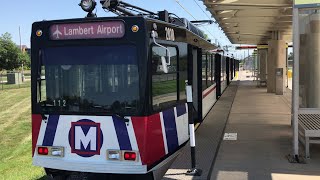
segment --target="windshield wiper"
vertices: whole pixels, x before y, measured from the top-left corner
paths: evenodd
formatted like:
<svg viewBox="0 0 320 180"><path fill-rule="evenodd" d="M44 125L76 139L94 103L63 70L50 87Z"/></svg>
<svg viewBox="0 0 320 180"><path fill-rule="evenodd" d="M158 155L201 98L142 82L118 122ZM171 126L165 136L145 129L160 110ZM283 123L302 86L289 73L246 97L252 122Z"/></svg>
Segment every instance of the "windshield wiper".
<svg viewBox="0 0 320 180"><path fill-rule="evenodd" d="M48 119L42 111L41 110L41 114L40 112L42 119L42 120L46 121Z"/></svg>
<svg viewBox="0 0 320 180"><path fill-rule="evenodd" d="M40 109L40 114L42 118L43 121L46 121L48 119L45 115L42 108L44 107L41 105L41 104L40 102L40 107L41 111ZM47 106L46 102L43 102L45 108L46 106L47 108Z"/></svg>
<svg viewBox="0 0 320 180"><path fill-rule="evenodd" d="M111 112L110 108L108 108L103 106L95 105L90 105L91 108L101 109L102 110L106 110L107 112Z"/></svg>

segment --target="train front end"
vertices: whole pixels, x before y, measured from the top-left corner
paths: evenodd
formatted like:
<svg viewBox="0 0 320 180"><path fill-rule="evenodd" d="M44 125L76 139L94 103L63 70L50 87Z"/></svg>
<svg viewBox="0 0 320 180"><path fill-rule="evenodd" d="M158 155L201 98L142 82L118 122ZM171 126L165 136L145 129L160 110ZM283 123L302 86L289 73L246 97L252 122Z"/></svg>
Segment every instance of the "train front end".
<svg viewBox="0 0 320 180"><path fill-rule="evenodd" d="M152 172L156 166L164 162L166 154L164 146L165 138L162 132L164 128L160 121L160 114L147 116L148 98L146 90L148 85L147 67L149 35L145 27L145 19L141 17L123 17L121 18L92 18L69 20L37 22L33 24L32 35L32 140L33 164L45 168L47 174L54 177L69 175L73 173L80 172L91 174L106 174L149 175L153 177Z"/></svg>

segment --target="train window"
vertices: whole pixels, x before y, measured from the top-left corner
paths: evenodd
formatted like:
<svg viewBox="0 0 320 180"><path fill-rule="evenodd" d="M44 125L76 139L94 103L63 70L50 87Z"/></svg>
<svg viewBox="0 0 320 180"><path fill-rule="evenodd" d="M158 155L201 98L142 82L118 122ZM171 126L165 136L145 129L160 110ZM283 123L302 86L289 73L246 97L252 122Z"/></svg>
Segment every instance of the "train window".
<svg viewBox="0 0 320 180"><path fill-rule="evenodd" d="M214 76L214 59L212 54L203 54L202 59L202 90L204 90L208 88L215 83Z"/></svg>
<svg viewBox="0 0 320 180"><path fill-rule="evenodd" d="M212 54L208 54L207 57L207 87L210 87L213 83L213 65Z"/></svg>
<svg viewBox="0 0 320 180"><path fill-rule="evenodd" d="M222 57L221 60L221 82L227 79L225 78L226 76L226 57Z"/></svg>
<svg viewBox="0 0 320 180"><path fill-rule="evenodd" d="M45 70L44 66L42 66L40 72L41 70L40 75L40 79L41 83L38 83L37 86L38 90L40 93L38 95L38 102L42 100L43 100L47 99L46 92L46 83L45 74Z"/></svg>
<svg viewBox="0 0 320 180"><path fill-rule="evenodd" d="M212 63L212 70L211 68L212 72L211 71L212 75L211 73L212 80L211 78L212 81L212 84L216 83L215 82L215 56L213 53L211 57Z"/></svg>
<svg viewBox="0 0 320 180"><path fill-rule="evenodd" d="M161 68L162 68L161 63L161 56L166 56L167 54L166 50L161 47L156 46L152 47L152 90L153 110L159 110L173 105L177 103L178 98L177 85L178 84L177 79L177 58L178 60L177 49L174 47L167 47L170 51L171 61L170 65L168 65L168 73L164 73Z"/></svg>
<svg viewBox="0 0 320 180"><path fill-rule="evenodd" d="M207 87L207 79L208 81L207 76L207 71L208 67L207 69L208 65L207 58L207 54L203 54L202 57L202 90L205 90Z"/></svg>
<svg viewBox="0 0 320 180"><path fill-rule="evenodd" d="M179 51L179 60L178 58L179 64L178 68L179 90L179 95L178 99L181 101L185 101L186 100L186 96L185 83L188 78L187 77L188 75L187 70L187 66L188 60L187 62L188 55L187 48L180 48Z"/></svg>

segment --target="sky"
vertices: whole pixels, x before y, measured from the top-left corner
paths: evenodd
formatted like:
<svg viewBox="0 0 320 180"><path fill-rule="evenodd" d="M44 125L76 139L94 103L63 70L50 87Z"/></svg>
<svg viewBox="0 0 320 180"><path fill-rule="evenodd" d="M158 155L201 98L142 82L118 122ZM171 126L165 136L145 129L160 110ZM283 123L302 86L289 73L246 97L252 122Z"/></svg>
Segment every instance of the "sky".
<svg viewBox="0 0 320 180"><path fill-rule="evenodd" d="M21 43L30 47L30 41L31 27L33 22L45 20L68 19L85 17L87 13L82 10L78 5L81 0L31 0L30 2L26 1L2 1L2 9L0 12L0 34L8 32L12 35L13 41L17 44L19 44L19 26L21 30ZM160 11L165 9L189 20L207 20L211 15L206 9L201 0L124 0L126 2L143 8L155 12ZM202 26L201 28L209 37L214 42L217 40L221 46L231 45L230 41L226 37L217 24ZM102 8L100 4L97 0L97 17L116 16L112 13L106 13ZM184 7L187 11L180 7L177 1ZM244 52L238 52L239 56L243 56Z"/></svg>

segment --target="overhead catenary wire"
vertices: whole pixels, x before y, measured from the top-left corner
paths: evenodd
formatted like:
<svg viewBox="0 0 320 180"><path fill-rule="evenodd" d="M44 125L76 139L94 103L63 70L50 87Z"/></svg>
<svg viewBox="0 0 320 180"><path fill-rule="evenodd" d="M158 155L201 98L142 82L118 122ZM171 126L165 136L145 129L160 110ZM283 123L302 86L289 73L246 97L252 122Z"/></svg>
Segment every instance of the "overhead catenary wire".
<svg viewBox="0 0 320 180"><path fill-rule="evenodd" d="M181 4L179 0L174 0L182 9L190 15L193 19L197 21L197 20L185 7Z"/></svg>
<svg viewBox="0 0 320 180"><path fill-rule="evenodd" d="M191 13L181 4L179 0L173 0L187 13L196 21L199 21L191 14L193 13ZM209 34L214 38L214 36L204 25L204 27Z"/></svg>
<svg viewBox="0 0 320 180"><path fill-rule="evenodd" d="M208 19L211 19L211 17L209 17L205 11L204 11L202 7L201 9L201 6L195 1L197 0L193 0L195 3L206 16ZM213 22L217 24L217 22L215 21ZM220 38L222 39L221 35ZM219 29L219 26L218 27ZM222 30L222 29L221 28L221 30ZM210 32L210 34L211 34L211 33Z"/></svg>
<svg viewBox="0 0 320 180"><path fill-rule="evenodd" d="M197 0L193 0L195 3L200 9L207 17L209 19L210 19L212 18L207 15L207 14L196 1Z"/></svg>

